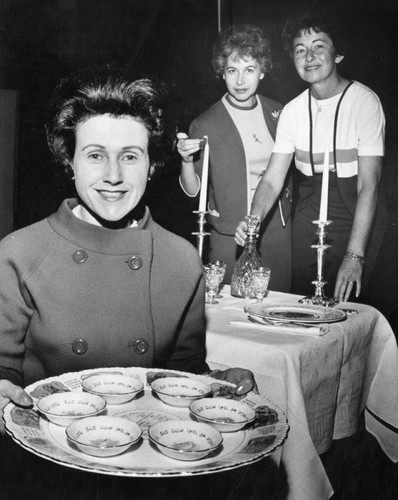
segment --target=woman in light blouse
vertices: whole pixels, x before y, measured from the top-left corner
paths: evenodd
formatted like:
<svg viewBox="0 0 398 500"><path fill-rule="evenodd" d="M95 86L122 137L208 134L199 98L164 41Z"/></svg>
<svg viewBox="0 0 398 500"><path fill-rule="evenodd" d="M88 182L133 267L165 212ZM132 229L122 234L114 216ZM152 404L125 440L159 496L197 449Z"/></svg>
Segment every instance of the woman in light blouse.
<svg viewBox="0 0 398 500"><path fill-rule="evenodd" d="M345 52L340 31L341 22L328 11L315 11L287 20L284 30L285 47L290 53L298 74L310 87L286 105L280 117L275 143L268 170L259 184L252 203L251 213L265 219L280 193L293 156L296 164L298 184L298 197L293 218L293 293L306 295L313 294L316 275L316 251L310 246L317 243L316 228L313 223L319 216L322 174L326 151L329 174L328 218L333 222L328 227L326 259L323 275L327 282L325 288L326 296L347 301L353 291L357 298L369 278L378 254L386 224L386 205L380 183L384 148L384 113L379 99L375 93L363 84L348 79L340 74L338 67L344 57ZM236 240L242 246L245 238L245 224L243 220L237 227Z"/></svg>

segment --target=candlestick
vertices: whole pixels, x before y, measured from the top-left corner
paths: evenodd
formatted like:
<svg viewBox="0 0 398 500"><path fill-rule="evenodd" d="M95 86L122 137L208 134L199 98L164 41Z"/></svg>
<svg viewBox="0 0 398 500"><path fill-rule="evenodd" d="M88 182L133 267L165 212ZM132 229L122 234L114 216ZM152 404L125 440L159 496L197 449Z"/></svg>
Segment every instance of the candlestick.
<svg viewBox="0 0 398 500"><path fill-rule="evenodd" d="M201 183L200 195L199 202L199 212L205 212L206 210L207 193L208 183L209 158L209 150L208 137L204 135L205 142L203 162L202 170Z"/></svg>
<svg viewBox="0 0 398 500"><path fill-rule="evenodd" d="M331 221L323 221L318 220L312 222L318 226L316 233L318 236L318 243L310 247L317 249L317 278L311 283L315 285L315 290L314 294L301 299L298 301L305 304L318 305L328 307L334 307L339 301L334 298L328 298L325 294L323 289L326 282L323 277L323 271L325 260L325 251L331 246L325 243L327 232L327 226L333 222Z"/></svg>
<svg viewBox="0 0 398 500"><path fill-rule="evenodd" d="M324 156L324 162L322 179L321 196L320 206L319 219L320 222L326 222L327 220L328 199L329 179L329 152L326 148Z"/></svg>

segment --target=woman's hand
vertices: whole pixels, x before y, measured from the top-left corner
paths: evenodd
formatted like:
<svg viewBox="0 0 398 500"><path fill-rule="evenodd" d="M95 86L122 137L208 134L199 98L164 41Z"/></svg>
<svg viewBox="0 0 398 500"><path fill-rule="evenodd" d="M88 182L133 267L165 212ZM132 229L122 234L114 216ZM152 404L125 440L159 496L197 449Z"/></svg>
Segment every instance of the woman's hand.
<svg viewBox="0 0 398 500"><path fill-rule="evenodd" d="M31 406L33 402L29 395L24 391L22 387L17 386L9 381L2 379L0 382L0 434L4 432L4 428L2 420L3 411L6 405L10 402L12 402L19 406L27 407Z"/></svg>
<svg viewBox="0 0 398 500"><path fill-rule="evenodd" d="M224 380L232 383L236 385L235 392L236 396L243 396L251 391L258 393L258 389L255 381L254 374L249 370L240 368L230 368L224 371L218 370L213 371L210 376L219 380Z"/></svg>
<svg viewBox="0 0 398 500"><path fill-rule="evenodd" d="M334 297L341 302L348 301L350 295L353 290L355 284L356 287L355 296L358 297L361 290L361 282L363 267L360 262L353 260L344 258L340 266L337 276L334 294Z"/></svg>
<svg viewBox="0 0 398 500"><path fill-rule="evenodd" d="M235 236L235 241L238 245L243 246L244 246L246 237L247 226L245 222L246 221L241 221L238 225L236 229Z"/></svg>
<svg viewBox="0 0 398 500"><path fill-rule="evenodd" d="M188 135L180 131L177 135L178 142L177 143L177 147L178 151L182 158L183 162L187 163L191 163L193 160L193 154L200 150L201 139L189 139Z"/></svg>

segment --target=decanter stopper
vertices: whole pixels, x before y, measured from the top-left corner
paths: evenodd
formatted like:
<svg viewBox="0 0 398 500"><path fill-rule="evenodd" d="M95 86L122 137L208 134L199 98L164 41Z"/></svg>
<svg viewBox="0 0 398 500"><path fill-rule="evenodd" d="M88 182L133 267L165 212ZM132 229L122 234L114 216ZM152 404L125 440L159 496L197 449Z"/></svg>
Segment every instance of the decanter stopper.
<svg viewBox="0 0 398 500"><path fill-rule="evenodd" d="M258 216L252 215L246 215L245 217L245 221L247 228L247 234L250 235L254 235L257 237L260 224L260 219Z"/></svg>

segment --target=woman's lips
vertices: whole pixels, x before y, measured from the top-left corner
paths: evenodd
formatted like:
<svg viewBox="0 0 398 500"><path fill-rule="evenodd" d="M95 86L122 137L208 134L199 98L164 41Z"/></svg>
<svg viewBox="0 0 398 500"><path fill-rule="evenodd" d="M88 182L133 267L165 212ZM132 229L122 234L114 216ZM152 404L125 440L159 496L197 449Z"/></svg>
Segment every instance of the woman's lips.
<svg viewBox="0 0 398 500"><path fill-rule="evenodd" d="M104 199L107 201L117 201L123 197L126 192L124 191L113 191L101 190L97 190L98 194Z"/></svg>

